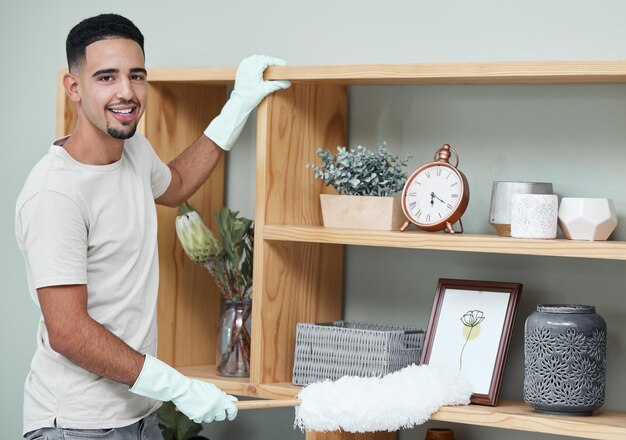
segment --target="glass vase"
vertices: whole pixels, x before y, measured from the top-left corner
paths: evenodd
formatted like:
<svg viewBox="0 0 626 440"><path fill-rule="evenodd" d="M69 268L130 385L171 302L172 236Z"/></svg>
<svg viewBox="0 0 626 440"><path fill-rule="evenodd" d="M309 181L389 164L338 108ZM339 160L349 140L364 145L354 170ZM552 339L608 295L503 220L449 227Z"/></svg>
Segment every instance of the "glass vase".
<svg viewBox="0 0 626 440"><path fill-rule="evenodd" d="M248 377L250 374L250 340L251 318L251 300L243 301L223 301L222 306L222 314L218 336L218 348L217 371L221 376L240 377Z"/></svg>

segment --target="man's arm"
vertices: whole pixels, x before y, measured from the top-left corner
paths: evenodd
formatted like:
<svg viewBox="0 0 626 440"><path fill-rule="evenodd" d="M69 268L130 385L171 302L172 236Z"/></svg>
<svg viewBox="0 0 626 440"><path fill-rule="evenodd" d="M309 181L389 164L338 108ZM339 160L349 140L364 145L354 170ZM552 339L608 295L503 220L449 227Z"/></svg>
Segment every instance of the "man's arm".
<svg viewBox="0 0 626 440"><path fill-rule="evenodd" d="M171 207L176 207L180 205L196 192L202 184L206 181L218 162L222 154L223 150L209 138L204 135L202 135L188 147L168 165L172 174L172 179L168 188L165 193L155 200L159 204Z"/></svg>
<svg viewBox="0 0 626 440"><path fill-rule="evenodd" d="M87 311L87 288L84 284L41 288L37 290L40 304L52 349L84 369L102 377L127 384L131 393L164 401L171 401L184 413L195 422L208 422L234 419L237 414L237 409L233 402L238 399L226 394L214 385L203 381L189 379L168 365L149 355L143 355L134 350L108 330L91 318Z"/></svg>
<svg viewBox="0 0 626 440"><path fill-rule="evenodd" d="M50 345L52 349L86 370L103 377L132 386L138 378L144 363L144 356L133 349L112 333L89 316L87 312L87 287L83 285L70 285L47 287L37 289L40 305L48 332Z"/></svg>
<svg viewBox="0 0 626 440"><path fill-rule="evenodd" d="M282 60L260 55L254 55L243 60L238 68L233 92L220 113L209 125L202 136L180 154L169 166L172 172L172 180L166 192L157 199L157 203L172 207L178 206L190 197L208 178L220 158L223 151L229 151L237 140L250 114L267 95L275 91L290 87L289 81L276 80L272 81L264 81L263 74L267 67L287 64Z"/></svg>

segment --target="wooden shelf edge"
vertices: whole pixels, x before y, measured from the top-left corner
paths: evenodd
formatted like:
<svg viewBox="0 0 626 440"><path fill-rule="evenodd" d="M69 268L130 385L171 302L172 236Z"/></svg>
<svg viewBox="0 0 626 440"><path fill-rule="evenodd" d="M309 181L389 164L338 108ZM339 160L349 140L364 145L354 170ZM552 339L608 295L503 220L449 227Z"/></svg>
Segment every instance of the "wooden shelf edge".
<svg viewBox="0 0 626 440"><path fill-rule="evenodd" d="M267 399L291 399L295 397L301 388L290 383L255 384L250 383L249 378L234 378L221 376L217 374L215 365L200 365L198 366L175 367L178 371L190 378L207 381L212 383L227 393L239 396L253 397Z"/></svg>
<svg viewBox="0 0 626 440"><path fill-rule="evenodd" d="M266 70L265 80L288 80L299 82L331 83L348 85L353 84L523 84L626 83L626 60L599 60L597 61L522 61L500 62L403 64L300 66L271 67ZM235 67L197 67L193 68L150 68L148 74L148 82L192 82L212 84L226 84L234 82L236 71Z"/></svg>
<svg viewBox="0 0 626 440"><path fill-rule="evenodd" d="M560 416L539 414L523 402L509 401L501 401L499 405L494 407L476 405L444 407L431 416L433 420L517 430L593 439L614 440L626 438L626 413L603 411L598 411L592 416Z"/></svg>
<svg viewBox="0 0 626 440"><path fill-rule="evenodd" d="M348 84L498 84L585 83L626 83L626 60L600 60L598 61L522 61L502 62L444 63L369 65L291 66L269 68L266 74L266 79L288 79L294 81L309 81Z"/></svg>
<svg viewBox="0 0 626 440"><path fill-rule="evenodd" d="M542 433L603 440L616 440L626 438L626 413L599 411L590 417L544 415L536 412L523 402L501 400L498 406L494 407L478 405L444 407L431 416L431 420ZM214 364L176 368L188 377L211 382L227 393L242 396L266 399L293 399L301 388L290 383L256 384L250 383L247 378L229 378L217 375Z"/></svg>
<svg viewBox="0 0 626 440"><path fill-rule="evenodd" d="M148 83L167 82L196 83L219 85L229 84L234 83L236 71L236 68L206 68L201 67L197 68L148 68Z"/></svg>
<svg viewBox="0 0 626 440"><path fill-rule="evenodd" d="M603 259L616 260L626 260L626 242L616 241L600 241L592 242L560 239L550 240L518 239L485 234L451 234L410 231L405 232L393 231L373 231L326 228L320 226L266 225L262 227L264 240L323 243L436 250L544 256Z"/></svg>

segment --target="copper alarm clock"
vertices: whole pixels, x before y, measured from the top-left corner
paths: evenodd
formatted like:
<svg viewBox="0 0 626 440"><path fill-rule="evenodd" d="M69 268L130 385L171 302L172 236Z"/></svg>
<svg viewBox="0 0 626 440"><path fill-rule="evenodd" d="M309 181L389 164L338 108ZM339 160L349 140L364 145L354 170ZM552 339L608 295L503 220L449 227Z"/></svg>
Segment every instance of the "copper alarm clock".
<svg viewBox="0 0 626 440"><path fill-rule="evenodd" d="M435 154L434 161L426 164L417 169L408 179L402 192L402 208L408 220L402 227L400 231L404 231L412 224L425 231L444 231L452 234L463 231L461 219L469 203L469 186L465 175L458 169L459 159L458 154L446 143ZM456 164L452 165L449 160L452 153L456 158ZM458 221L461 229L457 232L452 227Z"/></svg>

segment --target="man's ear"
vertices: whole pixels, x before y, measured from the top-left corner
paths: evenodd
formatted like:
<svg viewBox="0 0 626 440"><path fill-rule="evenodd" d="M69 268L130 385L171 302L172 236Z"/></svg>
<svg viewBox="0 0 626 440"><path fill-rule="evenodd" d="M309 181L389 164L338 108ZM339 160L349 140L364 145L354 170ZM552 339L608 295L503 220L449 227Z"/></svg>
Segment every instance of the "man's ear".
<svg viewBox="0 0 626 440"><path fill-rule="evenodd" d="M80 102L80 95L78 89L78 77L71 73L66 73L63 78L63 84L67 95L72 101L76 102Z"/></svg>

